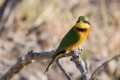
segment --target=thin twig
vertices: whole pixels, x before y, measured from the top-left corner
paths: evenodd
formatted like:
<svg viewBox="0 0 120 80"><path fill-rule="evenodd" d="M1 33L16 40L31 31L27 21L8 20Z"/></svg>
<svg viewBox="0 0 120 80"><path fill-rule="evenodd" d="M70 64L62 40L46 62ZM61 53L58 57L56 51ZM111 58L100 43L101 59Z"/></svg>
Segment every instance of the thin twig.
<svg viewBox="0 0 120 80"><path fill-rule="evenodd" d="M73 80L71 77L65 70L60 63L58 59L56 62L61 71L62 71L67 78L69 80Z"/></svg>
<svg viewBox="0 0 120 80"><path fill-rule="evenodd" d="M95 80L95 78L97 74L103 66L107 65L109 62L120 57L120 54L119 54L115 56L109 60L106 61L102 64L92 73L91 78L90 80Z"/></svg>

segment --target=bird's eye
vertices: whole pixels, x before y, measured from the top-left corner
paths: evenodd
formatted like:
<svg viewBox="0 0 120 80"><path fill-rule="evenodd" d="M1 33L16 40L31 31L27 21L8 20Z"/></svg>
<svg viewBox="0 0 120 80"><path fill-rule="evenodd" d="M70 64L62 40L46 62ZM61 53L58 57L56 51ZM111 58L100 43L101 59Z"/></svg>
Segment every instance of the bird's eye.
<svg viewBox="0 0 120 80"><path fill-rule="evenodd" d="M81 21L79 20L75 23L79 23Z"/></svg>

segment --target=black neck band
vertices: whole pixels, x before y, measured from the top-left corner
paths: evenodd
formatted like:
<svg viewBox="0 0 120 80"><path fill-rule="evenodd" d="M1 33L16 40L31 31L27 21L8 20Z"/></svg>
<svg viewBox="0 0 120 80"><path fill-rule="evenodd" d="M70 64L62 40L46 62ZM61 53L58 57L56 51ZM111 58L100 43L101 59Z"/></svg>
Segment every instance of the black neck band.
<svg viewBox="0 0 120 80"><path fill-rule="evenodd" d="M86 32L88 30L85 28L76 28L78 31L82 32Z"/></svg>

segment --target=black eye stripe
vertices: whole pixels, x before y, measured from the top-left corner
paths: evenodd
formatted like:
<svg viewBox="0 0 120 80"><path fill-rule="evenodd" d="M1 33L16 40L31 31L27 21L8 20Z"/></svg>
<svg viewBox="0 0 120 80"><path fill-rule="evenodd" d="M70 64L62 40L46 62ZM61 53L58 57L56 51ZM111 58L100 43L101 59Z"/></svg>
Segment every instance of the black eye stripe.
<svg viewBox="0 0 120 80"><path fill-rule="evenodd" d="M79 31L82 32L86 32L88 30L86 28L82 29L84 28L75 28Z"/></svg>
<svg viewBox="0 0 120 80"><path fill-rule="evenodd" d="M82 21L85 23L89 24L89 25L91 24L87 21Z"/></svg>
<svg viewBox="0 0 120 80"><path fill-rule="evenodd" d="M91 24L87 21L82 21L85 23L86 23L90 25ZM79 21L75 22L77 23L81 22Z"/></svg>

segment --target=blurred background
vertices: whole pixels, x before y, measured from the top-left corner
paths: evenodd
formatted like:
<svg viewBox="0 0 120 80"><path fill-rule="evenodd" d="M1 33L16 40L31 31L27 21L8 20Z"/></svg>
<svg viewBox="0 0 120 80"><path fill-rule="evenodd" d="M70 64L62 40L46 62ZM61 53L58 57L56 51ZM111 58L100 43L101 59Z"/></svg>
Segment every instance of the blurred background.
<svg viewBox="0 0 120 80"><path fill-rule="evenodd" d="M44 51L50 51L56 49L60 42L62 38L69 30L75 23L78 17L84 15L90 17L91 29L88 39L82 46L83 50L82 58L87 61L87 63L89 67L90 74L92 74L94 70L104 62L108 60L116 55L120 54L120 0L0 0L0 76L6 72L12 65L14 65L18 58L26 54L30 49L36 50L41 52ZM57 66L58 65L54 64L53 65L46 76L44 72L50 60L44 60L40 61L37 61L31 64L26 67L18 74L14 76L12 80L66 80L66 78ZM96 77L96 80L120 80L120 58L117 59L112 61L101 69ZM67 72L72 76L73 80L81 80L81 74L77 68L75 67L74 63L70 61L70 58L63 58L65 59L61 59L61 63Z"/></svg>

